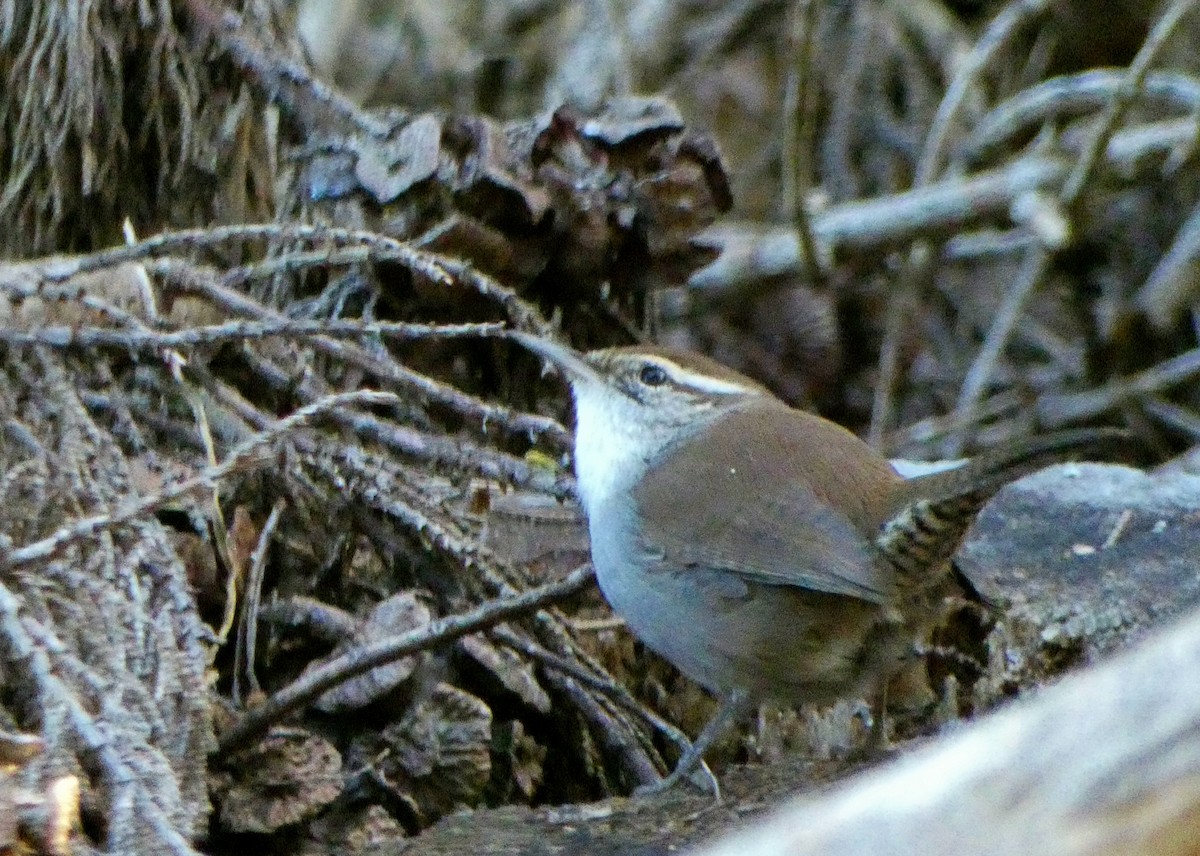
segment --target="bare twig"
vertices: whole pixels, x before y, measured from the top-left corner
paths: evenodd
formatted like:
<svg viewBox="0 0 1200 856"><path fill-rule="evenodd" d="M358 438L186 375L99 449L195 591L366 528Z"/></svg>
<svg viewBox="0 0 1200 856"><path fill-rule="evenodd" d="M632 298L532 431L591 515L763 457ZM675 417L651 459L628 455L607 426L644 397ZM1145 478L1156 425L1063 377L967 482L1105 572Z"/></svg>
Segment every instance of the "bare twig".
<svg viewBox="0 0 1200 856"><path fill-rule="evenodd" d="M162 349L195 347L233 341L273 337L306 339L318 336L354 338L364 336L404 339L474 338L501 335L506 328L500 323L445 325L418 324L401 322L368 322L353 320L299 320L280 319L268 321L236 321L163 332L146 329L118 329L103 327L48 326L30 331L0 327L0 343L11 347L37 345L60 348L118 347L138 351L157 351Z"/></svg>
<svg viewBox="0 0 1200 856"><path fill-rule="evenodd" d="M1054 78L1023 90L995 108L979 122L962 145L962 159L969 164L985 162L1011 145L1013 139L1029 132L1060 116L1087 115L1109 104L1121 89L1127 72L1105 70L1094 70ZM1157 72L1146 76L1138 93L1140 97L1192 115L1200 108L1200 84L1193 78L1177 73ZM1107 156L1112 159L1114 152L1110 151Z"/></svg>
<svg viewBox="0 0 1200 856"><path fill-rule="evenodd" d="M1195 5L1195 0L1174 0L1154 25L1129 67L1123 75L1118 89L1108 102L1099 126L1073 169L1060 193L1060 199L1065 209L1073 209L1096 169L1118 124L1143 87L1151 66L1184 16Z"/></svg>
<svg viewBox="0 0 1200 856"><path fill-rule="evenodd" d="M862 107L861 89L864 75L869 64L871 45L876 36L876 29L880 24L874 8L861 4L851 4L845 13L851 19L847 26L846 37L849 43L842 64L842 77L835 91L820 149L822 156L822 178L836 200L851 199L859 195L859 183L855 175L852 153L852 146L857 117Z"/></svg>
<svg viewBox="0 0 1200 856"><path fill-rule="evenodd" d="M919 190L934 178L941 166L952 123L976 79L1024 23L1043 12L1048 4L1039 0L1023 0L1008 5L989 26L955 78L940 103L918 165L915 187ZM941 250L935 251L927 241L918 241L910 248L906 264L889 298L883 343L880 351L878 376L874 393L868 440L878 448L882 443L884 433L891 428L894 395L899 376L899 339L910 309L922 284L931 278Z"/></svg>
<svg viewBox="0 0 1200 856"><path fill-rule="evenodd" d="M1135 303L1146 315L1152 324L1161 331L1166 331L1177 319L1195 297L1200 284L1195 275L1195 261L1200 251L1200 206L1196 206L1179 230L1170 247L1157 264L1135 297Z"/></svg>
<svg viewBox="0 0 1200 856"><path fill-rule="evenodd" d="M920 242L912 248L900 282L896 283L888 298L884 334L879 357L879 373L873 394L871 417L867 440L876 449L882 448L884 436L893 422L894 398L900 363L900 338L917 292L916 283L929 277L939 254L925 242Z"/></svg>
<svg viewBox="0 0 1200 856"><path fill-rule="evenodd" d="M82 256L62 257L31 263L45 282L60 283L80 274L113 267L126 262L146 260L169 253L215 246L235 242L262 240L317 242L326 241L336 245L361 245L395 253L394 261L402 261L432 280L448 284L449 278L426 253L414 249L403 242L370 231L327 226L290 223L265 223L191 229L164 232L129 245L115 247Z"/></svg>
<svg viewBox="0 0 1200 856"><path fill-rule="evenodd" d="M302 629L308 636L330 643L338 643L350 639L362 624L361 620L345 610L312 598L300 595L293 595L261 605L257 620L267 622L277 627L291 630Z"/></svg>
<svg viewBox="0 0 1200 856"><path fill-rule="evenodd" d="M1100 122L1057 195L1063 211L1074 212L1084 189L1094 174L1120 120L1141 89L1151 64L1165 44L1167 37L1196 0L1175 0L1152 29L1112 97ZM997 361L1003 351L1028 299L1043 283L1049 271L1052 257L1049 249L1039 246L1031 249L1016 281L1009 290L981 348L964 379L955 410L962 413L972 410L989 383ZM946 453L953 455L961 451L964 438L960 435L952 441Z"/></svg>
<svg viewBox="0 0 1200 856"><path fill-rule="evenodd" d="M506 645L551 668L559 671L590 687L603 693L642 719L667 737L683 752L690 746L690 741L684 733L636 700L624 686L611 679L584 668L574 661L554 653L504 626L497 626L489 632Z"/></svg>
<svg viewBox="0 0 1200 856"><path fill-rule="evenodd" d="M1135 375L1114 380L1098 388L1073 394L1050 393L1039 397L1036 407L1039 420L1048 428L1058 427L1104 413L1128 399L1157 392L1200 375L1200 347L1177 355Z"/></svg>
<svg viewBox="0 0 1200 856"><path fill-rule="evenodd" d="M977 85L982 74L1024 25L1043 14L1052 0L1021 0L1006 5L986 29L961 65L942 98L927 135L914 180L916 186L927 185L935 178L945 159L950 140L950 132L971 89Z"/></svg>
<svg viewBox="0 0 1200 856"><path fill-rule="evenodd" d="M407 368L394 360L385 359L356 345L324 336L315 336L311 343L321 352L403 388L415 391L452 409L481 426L496 426L512 433L546 437L553 442L565 448L568 439L560 424L548 418L517 412L505 407L486 403L452 386ZM283 315L221 284L219 273L176 260L159 260L151 264L151 269L170 278L170 284L182 292L201 295L233 314L269 321L287 320Z"/></svg>
<svg viewBox="0 0 1200 856"><path fill-rule="evenodd" d="M1028 157L993 171L983 172L965 179L958 177L921 188L872 199L847 202L812 215L813 230L818 241L840 256L898 246L919 237L947 237L964 227L1006 215L1014 200L1027 192L1054 188L1067 175L1067 163L1052 158ZM715 293L730 289L763 276L793 272L801 269L796 235L792 226L767 228L723 224L706 229L697 240L722 248L720 258L690 276L690 287Z"/></svg>
<svg viewBox="0 0 1200 856"><path fill-rule="evenodd" d="M241 684L241 674L245 675L248 690L253 696L262 692L258 681L255 666L259 608L268 549L285 507L285 502L281 499L276 501L269 516L260 533L251 558L251 567L247 576L242 607L242 618L236 642L231 696L236 706L242 705Z"/></svg>
<svg viewBox="0 0 1200 856"><path fill-rule="evenodd" d="M372 414L351 410L341 410L333 413L333 418L355 431L361 437L381 444L401 454L436 465L449 467L460 472L469 472L519 487L535 487L560 499L574 498L574 479L567 472L549 473L521 458L459 438L451 438L388 422Z"/></svg>
<svg viewBox="0 0 1200 856"><path fill-rule="evenodd" d="M332 409L352 404L396 404L400 400L391 393L360 391L329 396L299 409L241 444L221 463L150 496L140 499L110 513L91 516L64 526L48 537L32 544L6 551L0 555L0 565L15 568L47 559L69 544L139 518L166 504L198 490L210 489L219 481L247 466L264 452L267 446L316 417Z"/></svg>
<svg viewBox="0 0 1200 856"><path fill-rule="evenodd" d="M131 814L142 822L149 823L157 834L157 840L143 840L140 845L165 853L192 856L196 853L176 827L175 820L164 815L170 808L159 803L168 795L147 792L155 783L146 769L134 769L114 735L112 723L100 721L84 707L76 693L60 676L48 652L55 649L42 636L45 630L31 620L22 620L22 600L0 584L0 629L11 659L22 664L22 669L46 716L63 726L85 750L91 753L102 773L98 778L106 784L106 797L116 815ZM115 841L120 841L142 824L132 824L128 828L109 831Z"/></svg>
<svg viewBox="0 0 1200 856"><path fill-rule="evenodd" d="M1168 427L1189 437L1192 443L1200 443L1200 414L1193 409L1176 404L1159 395L1147 395L1141 399L1141 403L1146 412Z"/></svg>
<svg viewBox="0 0 1200 856"><path fill-rule="evenodd" d="M808 209L808 196L812 175L814 137L811 92L813 42L817 19L818 5L812 0L797 0L793 5L790 45L792 61L789 67L781 111L784 129L783 138L781 197L784 210L790 213L799 242L799 250L809 282L818 287L825 280Z"/></svg>
<svg viewBox="0 0 1200 856"><path fill-rule="evenodd" d="M1029 297L1042 280L1048 259L1040 247L1034 247L1027 253L1011 287L1007 290L984 339L983 344L964 377L953 418L963 425L969 424L969 416L984 393L1001 355ZM946 451L950 455L961 453L963 433L955 433Z"/></svg>
<svg viewBox="0 0 1200 856"><path fill-rule="evenodd" d="M263 704L249 711L222 735L219 742L219 753L228 754L246 746L266 733L271 725L301 708L334 686L378 667L419 652L444 645L461 637L504 621L533 611L579 592L593 581L593 570L589 565L578 568L563 579L516 595L491 601L460 615L439 619L422 628L374 644L351 650L313 670L274 694Z"/></svg>

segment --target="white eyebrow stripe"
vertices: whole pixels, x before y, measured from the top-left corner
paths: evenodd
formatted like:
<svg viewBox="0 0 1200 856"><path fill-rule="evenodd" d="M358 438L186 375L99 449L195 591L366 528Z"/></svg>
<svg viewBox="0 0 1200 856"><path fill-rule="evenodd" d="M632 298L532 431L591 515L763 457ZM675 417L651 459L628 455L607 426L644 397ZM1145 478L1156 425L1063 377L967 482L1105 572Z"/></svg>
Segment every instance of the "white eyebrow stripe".
<svg viewBox="0 0 1200 856"><path fill-rule="evenodd" d="M661 363L676 380L680 384L702 393L715 394L742 394L756 391L753 387L686 370L673 361L666 359L661 359Z"/></svg>

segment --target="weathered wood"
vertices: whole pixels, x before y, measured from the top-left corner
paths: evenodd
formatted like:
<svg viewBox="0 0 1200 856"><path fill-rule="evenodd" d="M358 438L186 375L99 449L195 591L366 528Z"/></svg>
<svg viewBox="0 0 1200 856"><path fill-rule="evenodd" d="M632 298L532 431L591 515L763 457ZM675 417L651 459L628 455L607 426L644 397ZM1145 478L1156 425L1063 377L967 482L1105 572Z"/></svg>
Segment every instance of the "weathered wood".
<svg viewBox="0 0 1200 856"><path fill-rule="evenodd" d="M1106 664L1076 675L893 764L849 780L821 798L796 801L777 814L714 845L694 851L694 856L776 856L886 854L1030 856L1110 856L1200 854L1200 613L1195 613Z"/></svg>

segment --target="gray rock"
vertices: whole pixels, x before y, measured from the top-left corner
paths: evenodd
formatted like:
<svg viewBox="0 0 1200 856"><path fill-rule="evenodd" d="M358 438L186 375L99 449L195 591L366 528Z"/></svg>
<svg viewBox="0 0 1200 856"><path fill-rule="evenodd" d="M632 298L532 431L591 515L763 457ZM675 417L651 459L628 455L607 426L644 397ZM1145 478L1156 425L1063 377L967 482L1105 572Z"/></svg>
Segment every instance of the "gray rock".
<svg viewBox="0 0 1200 856"><path fill-rule="evenodd" d="M1146 631L1200 603L1200 476L1177 473L1156 476L1125 467L1105 464L1067 464L1049 468L1006 487L981 513L957 558L959 567L980 592L999 607L1001 618L990 640L992 691L1002 694L1080 663L1087 663L1144 635Z"/></svg>

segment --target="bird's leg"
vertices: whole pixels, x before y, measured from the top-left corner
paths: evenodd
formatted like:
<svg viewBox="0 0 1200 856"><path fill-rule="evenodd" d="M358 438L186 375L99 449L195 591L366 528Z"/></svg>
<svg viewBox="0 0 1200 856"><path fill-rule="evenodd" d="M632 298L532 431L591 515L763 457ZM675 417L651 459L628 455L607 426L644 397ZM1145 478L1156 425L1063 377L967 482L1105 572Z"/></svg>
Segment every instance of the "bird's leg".
<svg viewBox="0 0 1200 856"><path fill-rule="evenodd" d="M889 744L887 724L887 680L882 680L871 702L871 727L866 746L868 755L872 756L885 753L889 748Z"/></svg>
<svg viewBox="0 0 1200 856"><path fill-rule="evenodd" d="M657 782L641 786L634 791L636 796L647 796L669 790L686 777L705 790L709 790L717 801L721 799L719 783L703 761L703 755L733 724L747 716L753 710L753 703L748 693L742 690L734 690L722 701L721 705L686 752L682 755L673 771L669 775Z"/></svg>

